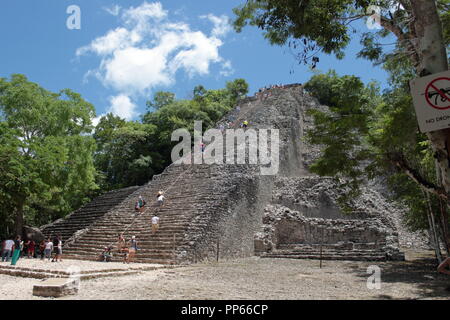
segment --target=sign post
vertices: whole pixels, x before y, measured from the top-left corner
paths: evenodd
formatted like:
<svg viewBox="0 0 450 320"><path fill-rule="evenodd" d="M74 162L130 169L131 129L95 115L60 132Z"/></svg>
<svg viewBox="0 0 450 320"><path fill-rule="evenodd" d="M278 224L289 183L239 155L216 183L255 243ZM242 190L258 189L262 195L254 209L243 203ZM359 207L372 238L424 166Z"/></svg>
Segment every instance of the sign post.
<svg viewBox="0 0 450 320"><path fill-rule="evenodd" d="M415 79L410 81L411 92L418 122L420 130L422 133L434 131L450 128L450 71L447 71L435 74L424 77Z"/></svg>

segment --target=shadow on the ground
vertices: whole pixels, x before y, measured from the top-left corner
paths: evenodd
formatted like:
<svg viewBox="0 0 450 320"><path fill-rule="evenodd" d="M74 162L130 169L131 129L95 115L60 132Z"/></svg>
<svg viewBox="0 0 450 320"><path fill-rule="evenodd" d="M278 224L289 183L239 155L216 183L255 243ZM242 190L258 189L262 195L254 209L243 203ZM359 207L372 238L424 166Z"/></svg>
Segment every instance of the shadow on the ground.
<svg viewBox="0 0 450 320"><path fill-rule="evenodd" d="M450 299L450 276L441 274L436 271L437 263L434 257L429 254L408 254L406 261L392 261L377 264L375 261L372 265L378 265L381 269L381 283L402 283L413 284L417 287L416 296L417 299L428 299L439 298ZM352 271L356 273L358 277L367 279L369 275L365 272L361 272L361 268L355 265L351 267ZM380 299L393 299L393 297L381 293L378 297Z"/></svg>

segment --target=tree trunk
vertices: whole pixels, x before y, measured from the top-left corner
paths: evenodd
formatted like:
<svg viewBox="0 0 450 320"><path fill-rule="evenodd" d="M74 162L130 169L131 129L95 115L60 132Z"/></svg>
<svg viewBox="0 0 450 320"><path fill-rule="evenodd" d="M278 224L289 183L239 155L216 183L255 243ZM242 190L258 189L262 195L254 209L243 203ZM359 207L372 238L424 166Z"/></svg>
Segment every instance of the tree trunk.
<svg viewBox="0 0 450 320"><path fill-rule="evenodd" d="M414 19L414 26L415 30L411 36L414 37L415 46L420 58L420 64L417 68L417 73L420 75L432 74L442 72L448 70L448 64L446 50L443 39L441 22L434 0L410 0ZM447 149L447 141L450 137L450 132L448 129L426 133L432 145L441 174L440 181L448 195L450 190L450 180L449 153Z"/></svg>
<svg viewBox="0 0 450 320"><path fill-rule="evenodd" d="M439 239L437 235L433 217L433 213L429 210L427 210L427 216L429 224L429 233L430 239L433 245L436 257L436 258L440 264L442 261L442 257L440 249Z"/></svg>
<svg viewBox="0 0 450 320"><path fill-rule="evenodd" d="M447 207L446 203L441 200L443 199L439 199L441 216L440 217L443 236L444 239L443 239L445 246L447 254L447 256L450 256L450 242L449 244L450 239L448 227L448 214Z"/></svg>
<svg viewBox="0 0 450 320"><path fill-rule="evenodd" d="M442 261L442 257L441 253L440 248L439 238L437 234L436 229L433 213L431 203L430 196L428 192L424 191L423 192L426 199L427 207L427 215L429 226L429 235L435 251L436 258L439 262L440 264Z"/></svg>
<svg viewBox="0 0 450 320"><path fill-rule="evenodd" d="M17 205L16 210L15 221L15 225L14 229L16 234L15 233L16 236L19 235L22 237L23 230L24 224L23 208L24 204L22 203L21 203Z"/></svg>

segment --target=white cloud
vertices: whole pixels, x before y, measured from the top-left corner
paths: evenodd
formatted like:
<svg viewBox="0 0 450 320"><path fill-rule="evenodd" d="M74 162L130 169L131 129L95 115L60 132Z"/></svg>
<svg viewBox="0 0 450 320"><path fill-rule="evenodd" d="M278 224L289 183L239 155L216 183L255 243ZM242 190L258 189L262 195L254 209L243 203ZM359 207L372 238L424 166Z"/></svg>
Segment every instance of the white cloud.
<svg viewBox="0 0 450 320"><path fill-rule="evenodd" d="M200 18L207 19L211 21L213 23L214 27L211 33L213 37L219 37L224 36L229 33L232 29L230 24L229 22L229 18L225 15L223 15L219 17L212 14L210 14L206 15L200 16Z"/></svg>
<svg viewBox="0 0 450 320"><path fill-rule="evenodd" d="M167 11L163 10L161 2L149 3L148 4L145 0L141 5L136 8L132 7L126 10L122 16L122 17L126 23L139 25L140 24L147 24L149 19L153 19L160 20L167 17Z"/></svg>
<svg viewBox="0 0 450 320"><path fill-rule="evenodd" d="M220 71L220 75L225 76L223 77L228 77L234 74L235 71L233 67L232 66L231 62L229 60L225 60L222 66L222 70Z"/></svg>
<svg viewBox="0 0 450 320"><path fill-rule="evenodd" d="M90 52L96 53L98 55L102 56L114 53L117 50L125 48L133 45L141 40L138 34L133 35L130 31L122 27L120 27L113 30L109 31L106 35L98 38L92 41L90 45L79 48L76 52L76 56L80 56Z"/></svg>
<svg viewBox="0 0 450 320"><path fill-rule="evenodd" d="M148 96L153 89L158 86L169 86L175 84L175 77L178 71L184 71L191 77L198 75L208 75L212 64L220 64L222 68L221 75L229 75L232 71L231 62L223 59L218 52L223 43L222 39L231 29L226 16L217 17L211 14L202 17L210 20L214 24L210 36L200 31L193 30L191 26L181 21L169 21L168 13L159 2L149 3L145 1L139 6L126 9L118 6L111 8L107 11L118 16L122 25L93 40L89 45L80 48L75 52L78 57L91 53L95 54L101 59L99 67L86 73L85 78L94 76L101 81L104 86L115 89L119 94L111 98L110 112L127 119L134 116L136 107L131 99L141 96Z"/></svg>
<svg viewBox="0 0 450 320"><path fill-rule="evenodd" d="M92 123L94 127L96 127L100 121L103 116L105 116L105 114L103 114L98 116L94 118L93 117Z"/></svg>
<svg viewBox="0 0 450 320"><path fill-rule="evenodd" d="M110 107L107 113L111 113L127 120L130 120L137 115L135 111L135 110L137 106L131 101L130 97L129 97L125 95L121 94L117 96L110 97Z"/></svg>

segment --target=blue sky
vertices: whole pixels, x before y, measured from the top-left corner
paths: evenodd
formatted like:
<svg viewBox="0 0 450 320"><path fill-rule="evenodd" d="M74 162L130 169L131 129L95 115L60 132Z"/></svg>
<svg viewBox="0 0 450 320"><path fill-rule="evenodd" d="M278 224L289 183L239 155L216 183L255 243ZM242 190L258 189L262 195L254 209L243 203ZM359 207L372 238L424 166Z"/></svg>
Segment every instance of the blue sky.
<svg viewBox="0 0 450 320"><path fill-rule="evenodd" d="M155 91L162 90L174 92L178 98L188 98L194 86L200 84L212 89L224 87L226 81L241 77L249 81L251 94L267 84L305 82L312 76L307 66L298 64L287 48L272 46L263 38L261 30L250 26L237 35L227 23L227 19L233 17L232 9L246 0L213 1L197 0L175 0L155 2L140 0L38 0L16 0L0 2L0 77L8 77L14 73L21 73L51 91L69 88L79 93L96 107L97 115L112 112L128 119L138 119L139 115L145 112L145 103ZM372 66L370 62L355 58L360 46L355 39L346 51L346 59L338 60L331 56L320 55L320 62L317 68L324 72L334 68L339 74L352 74L360 77L365 82L377 79L384 87L388 75L380 68ZM81 30L69 30L65 24L70 15L66 11L70 5L78 5L81 11ZM362 22L358 26L360 33L367 30Z"/></svg>

